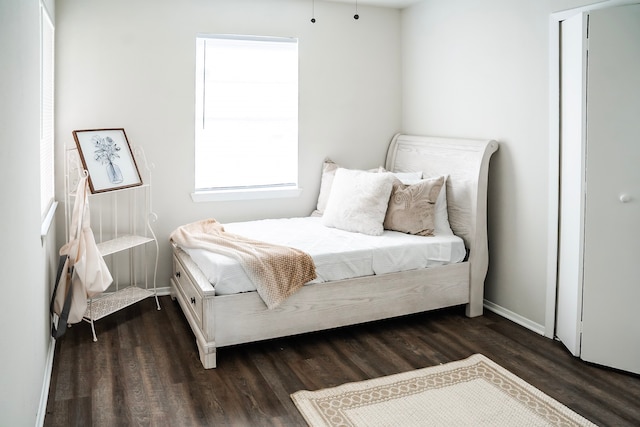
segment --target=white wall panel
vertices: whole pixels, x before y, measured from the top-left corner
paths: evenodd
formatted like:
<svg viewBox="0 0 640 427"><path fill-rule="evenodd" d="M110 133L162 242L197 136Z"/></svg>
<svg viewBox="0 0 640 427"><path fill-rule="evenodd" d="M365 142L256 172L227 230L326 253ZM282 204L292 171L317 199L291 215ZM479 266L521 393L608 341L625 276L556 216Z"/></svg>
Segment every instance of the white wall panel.
<svg viewBox="0 0 640 427"><path fill-rule="evenodd" d="M0 313L0 323L4 325L0 355L0 425L31 426L36 424L49 346L49 288L45 255L50 242L41 243L40 184L40 13L38 1L1 1L0 6L0 51L3 55L0 70L0 146L1 150L0 183L0 198L2 205L0 220L3 242L0 248L0 270L2 274L0 285L4 304Z"/></svg>

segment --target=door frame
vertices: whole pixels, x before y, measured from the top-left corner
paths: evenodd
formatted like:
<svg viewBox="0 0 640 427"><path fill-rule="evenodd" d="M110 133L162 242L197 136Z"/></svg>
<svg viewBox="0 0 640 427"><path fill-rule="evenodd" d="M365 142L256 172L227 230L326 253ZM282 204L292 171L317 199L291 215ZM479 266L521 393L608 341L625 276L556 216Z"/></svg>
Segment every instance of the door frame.
<svg viewBox="0 0 640 427"><path fill-rule="evenodd" d="M560 37L560 28L561 22L577 14L605 8L636 4L640 4L639 0L607 0L580 7L552 13L549 22L549 146L548 217L547 256L547 279L545 313L544 336L550 338L555 338L557 299L558 264L560 188Z"/></svg>

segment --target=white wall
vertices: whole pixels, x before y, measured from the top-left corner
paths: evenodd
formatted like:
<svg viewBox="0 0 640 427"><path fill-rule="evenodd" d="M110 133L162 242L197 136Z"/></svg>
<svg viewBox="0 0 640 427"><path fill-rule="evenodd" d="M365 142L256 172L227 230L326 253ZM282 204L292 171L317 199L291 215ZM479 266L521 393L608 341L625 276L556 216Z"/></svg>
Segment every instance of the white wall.
<svg viewBox="0 0 640 427"><path fill-rule="evenodd" d="M487 300L541 327L545 321L547 266L549 131L549 21L552 12L591 3L587 1L531 0L426 0L402 12L403 82L403 131L409 133L497 139L502 145L493 158L490 170L489 206L489 231L490 261L485 290Z"/></svg>
<svg viewBox="0 0 640 427"><path fill-rule="evenodd" d="M2 301L0 320L2 327L2 341L0 354L0 426L32 426L36 424L48 357L50 347L48 302L49 298L49 270L47 250L55 252L55 235L51 235L43 245L40 238L41 218L40 214L39 133L40 120L39 1L0 1L0 50L2 54L0 70L0 147L1 151L0 184L0 198L2 205L0 216L3 243L0 247L0 261Z"/></svg>
<svg viewBox="0 0 640 427"><path fill-rule="evenodd" d="M61 173L63 144L73 144L72 130L124 126L131 143L143 146L149 159L155 164L153 202L159 218L156 229L161 244L159 286L167 286L170 273L169 233L181 224L212 216L223 222L269 217L308 215L314 209L317 198L322 162L326 156L349 167L374 167L383 163L389 141L401 126L400 11L359 6L360 21L353 20L353 6L348 4L316 2L315 11L317 22L311 25L311 3L294 0L195 0L187 2L174 0L102 1L66 0L57 4L57 167ZM195 38L197 33L231 33L298 37L300 62L300 182L305 191L300 198L278 200L192 203L194 152L194 82ZM57 192L62 199L62 180L60 176Z"/></svg>

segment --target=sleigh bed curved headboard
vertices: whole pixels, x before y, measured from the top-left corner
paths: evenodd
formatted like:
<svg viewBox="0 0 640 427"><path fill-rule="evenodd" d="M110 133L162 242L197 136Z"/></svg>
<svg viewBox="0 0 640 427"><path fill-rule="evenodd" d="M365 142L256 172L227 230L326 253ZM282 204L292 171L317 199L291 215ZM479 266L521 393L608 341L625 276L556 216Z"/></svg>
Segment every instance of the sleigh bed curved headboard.
<svg viewBox="0 0 640 427"><path fill-rule="evenodd" d="M467 306L467 315L472 317L481 314L484 282L488 268L487 217L487 192L489 161L492 155L498 148L498 143L493 140L459 139L454 138L418 136L395 134L389 146L385 165L386 169L395 172L423 172L423 178L447 175L446 192L449 222L454 233L462 237L469 252L470 272L470 302Z"/></svg>

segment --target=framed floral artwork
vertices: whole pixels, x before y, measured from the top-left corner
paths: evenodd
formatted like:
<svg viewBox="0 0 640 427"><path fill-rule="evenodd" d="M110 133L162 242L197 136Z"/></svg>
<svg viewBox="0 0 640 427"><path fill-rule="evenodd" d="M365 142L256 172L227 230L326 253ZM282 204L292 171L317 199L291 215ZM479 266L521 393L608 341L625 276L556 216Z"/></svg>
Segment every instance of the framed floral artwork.
<svg viewBox="0 0 640 427"><path fill-rule="evenodd" d="M88 173L88 179L90 187L92 193L97 193L110 191L142 185L142 180L124 129L123 128L110 129L74 130L73 135L83 167Z"/></svg>

